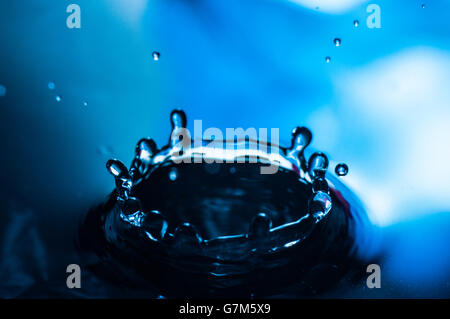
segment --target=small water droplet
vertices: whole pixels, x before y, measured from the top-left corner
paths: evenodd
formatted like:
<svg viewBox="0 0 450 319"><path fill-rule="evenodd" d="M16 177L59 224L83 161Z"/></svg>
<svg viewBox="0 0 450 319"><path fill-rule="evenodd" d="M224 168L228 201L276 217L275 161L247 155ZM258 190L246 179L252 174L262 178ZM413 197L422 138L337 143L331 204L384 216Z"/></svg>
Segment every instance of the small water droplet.
<svg viewBox="0 0 450 319"><path fill-rule="evenodd" d="M335 46L338 47L340 46L342 42L340 38L335 38L334 41Z"/></svg>
<svg viewBox="0 0 450 319"><path fill-rule="evenodd" d="M6 95L7 90L5 86L1 85L0 86L0 97L2 97Z"/></svg>
<svg viewBox="0 0 450 319"><path fill-rule="evenodd" d="M55 83L54 82L50 82L48 83L48 87L50 90L54 90L55 88Z"/></svg>
<svg viewBox="0 0 450 319"><path fill-rule="evenodd" d="M324 178L328 167L329 161L327 157L324 153L318 152L316 152L310 156L308 163L308 167L309 173L312 178L320 177Z"/></svg>
<svg viewBox="0 0 450 319"><path fill-rule="evenodd" d="M88 102L86 101L84 101L83 104L83 106L87 107L88 106Z"/></svg>
<svg viewBox="0 0 450 319"><path fill-rule="evenodd" d="M165 235L168 228L168 223L164 217L159 211L153 210L153 211L146 213L141 226L146 233L149 238L154 241L158 241L162 239Z"/></svg>
<svg viewBox="0 0 450 319"><path fill-rule="evenodd" d="M172 128L185 128L187 124L187 118L185 112L179 109L178 109L171 111L170 117Z"/></svg>
<svg viewBox="0 0 450 319"><path fill-rule="evenodd" d="M175 167L171 169L169 173L169 178L171 181L175 181L178 177L178 171Z"/></svg>
<svg viewBox="0 0 450 319"><path fill-rule="evenodd" d="M154 52L152 53L153 59L154 61L158 61L160 58L160 53L156 51L152 51Z"/></svg>
<svg viewBox="0 0 450 319"><path fill-rule="evenodd" d="M60 95L57 95L55 98L55 99L58 103L61 102L62 98Z"/></svg>
<svg viewBox="0 0 450 319"><path fill-rule="evenodd" d="M421 7L424 8L425 8L425 4L422 4Z"/></svg>
<svg viewBox="0 0 450 319"><path fill-rule="evenodd" d="M107 169L114 177L118 177L120 178L125 176L128 175L128 170L124 164L119 160L115 159L111 159L107 161L106 165Z"/></svg>
<svg viewBox="0 0 450 319"><path fill-rule="evenodd" d="M194 226L189 223L184 223L176 229L174 234L175 240L175 246L181 247L179 248L185 247L188 245L192 247L197 246L201 244L203 240L195 226Z"/></svg>
<svg viewBox="0 0 450 319"><path fill-rule="evenodd" d="M325 59L326 63L330 63L331 59L328 55Z"/></svg>
<svg viewBox="0 0 450 319"><path fill-rule="evenodd" d="M250 225L248 236L252 238L258 238L263 237L268 234L272 226L272 221L271 219L267 214L263 213L258 213L253 219Z"/></svg>
<svg viewBox="0 0 450 319"><path fill-rule="evenodd" d="M319 221L325 217L330 211L332 207L332 202L331 198L327 193L320 191L316 193L315 193L309 204L309 213L313 215L314 218L318 221Z"/></svg>
<svg viewBox="0 0 450 319"><path fill-rule="evenodd" d="M336 175L340 176L342 177L347 175L349 170L348 165L344 163L339 163L341 164L336 165L335 170Z"/></svg>
<svg viewBox="0 0 450 319"><path fill-rule="evenodd" d="M358 27L359 25L359 21L357 20L355 20L353 21L354 27Z"/></svg>
<svg viewBox="0 0 450 319"><path fill-rule="evenodd" d="M155 142L151 139L147 138L142 138L137 144L135 151L137 157L141 160L147 162L151 161L151 159L156 152L157 151L157 147Z"/></svg>
<svg viewBox="0 0 450 319"><path fill-rule="evenodd" d="M291 148L301 150L307 147L311 142L312 138L312 134L310 130L308 128L304 127L297 127L293 130L292 135Z"/></svg>

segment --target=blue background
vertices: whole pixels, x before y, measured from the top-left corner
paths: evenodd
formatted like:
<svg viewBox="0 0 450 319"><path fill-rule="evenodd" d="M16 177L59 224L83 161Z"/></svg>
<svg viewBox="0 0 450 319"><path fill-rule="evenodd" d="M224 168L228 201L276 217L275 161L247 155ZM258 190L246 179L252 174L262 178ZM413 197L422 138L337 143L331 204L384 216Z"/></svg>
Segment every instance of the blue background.
<svg viewBox="0 0 450 319"><path fill-rule="evenodd" d="M347 1L303 0L294 1L272 0L120 0L72 1L81 7L81 29L69 29L66 25L68 1L33 0L23 1L1 0L0 5L0 179L0 244L0 297L14 297L28 292L34 296L53 296L65 286L65 266L78 260L73 248L74 234L81 215L104 198L114 185L105 168L105 161L111 157L118 157L128 164L132 158L135 144L141 137L150 136L160 145L166 143L170 131L169 112L175 107L185 109L191 127L194 119L203 119L203 127L279 128L282 145L289 143L291 129L299 124L309 126L314 134L313 148L325 151L334 165L343 161L350 166L350 174L342 179L364 202L374 224L382 226L386 260L382 266L382 289L340 292L345 297L450 297L450 255L449 251L450 207L450 1L444 0ZM368 29L366 8L373 2L381 7L381 29ZM89 290L88 296L107 296L106 290ZM161 52L160 60L153 61L152 51ZM339 48L333 44L334 37L343 40ZM56 83L52 91L48 86L49 82Z"/></svg>

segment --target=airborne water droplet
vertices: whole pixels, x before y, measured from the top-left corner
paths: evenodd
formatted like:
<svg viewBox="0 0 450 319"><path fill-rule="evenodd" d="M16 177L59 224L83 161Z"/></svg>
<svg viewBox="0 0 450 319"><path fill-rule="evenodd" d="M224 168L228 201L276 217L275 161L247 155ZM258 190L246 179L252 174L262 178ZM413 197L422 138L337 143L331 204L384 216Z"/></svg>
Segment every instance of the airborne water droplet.
<svg viewBox="0 0 450 319"><path fill-rule="evenodd" d="M62 97L59 95L58 94L55 98L58 103L62 100Z"/></svg>
<svg viewBox="0 0 450 319"><path fill-rule="evenodd" d="M85 107L88 106L88 102L86 101L84 101L83 104Z"/></svg>
<svg viewBox="0 0 450 319"><path fill-rule="evenodd" d="M425 4L422 4L421 7L424 8L425 8Z"/></svg>
<svg viewBox="0 0 450 319"><path fill-rule="evenodd" d="M330 63L331 59L328 55L325 59L326 63Z"/></svg>
<svg viewBox="0 0 450 319"><path fill-rule="evenodd" d="M336 175L340 176L342 177L347 175L349 170L348 165L344 163L339 163L341 164L336 165L335 170Z"/></svg>
<svg viewBox="0 0 450 319"><path fill-rule="evenodd" d="M153 51L152 55L154 60L154 61L158 61L160 57L160 53L156 51Z"/></svg>
<svg viewBox="0 0 450 319"><path fill-rule="evenodd" d="M7 91L6 87L2 85L0 85L0 97L4 96L6 95L6 91Z"/></svg>
<svg viewBox="0 0 450 319"><path fill-rule="evenodd" d="M355 20L353 21L354 27L358 27L359 25L359 21L357 20Z"/></svg>
<svg viewBox="0 0 450 319"><path fill-rule="evenodd" d="M175 181L178 177L178 171L175 167L171 169L169 173L169 178L171 181Z"/></svg>
<svg viewBox="0 0 450 319"><path fill-rule="evenodd" d="M335 38L334 41L335 46L338 47L340 46L342 41L341 40L340 38Z"/></svg>

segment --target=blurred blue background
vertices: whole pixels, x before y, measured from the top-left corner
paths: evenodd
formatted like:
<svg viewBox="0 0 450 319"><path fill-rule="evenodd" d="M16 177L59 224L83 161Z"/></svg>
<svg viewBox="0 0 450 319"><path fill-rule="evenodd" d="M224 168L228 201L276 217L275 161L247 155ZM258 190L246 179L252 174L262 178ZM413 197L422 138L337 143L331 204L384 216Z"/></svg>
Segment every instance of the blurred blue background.
<svg viewBox="0 0 450 319"><path fill-rule="evenodd" d="M54 0L1 0L0 5L0 150L1 154L0 223L0 297L11 297L23 295L52 296L65 282L65 266L78 260L73 248L73 239L81 214L104 198L114 185L105 168L106 159L117 157L129 164L136 143L141 137L150 136L161 146L169 137L169 112L176 107L185 109L191 126L194 119L203 119L203 127L279 128L282 144L289 144L291 128L300 125L310 126L314 134L313 147L325 151L331 160L331 167L340 162L348 163L351 172L341 179L364 201L374 225L382 226L386 260L382 266L382 289L342 292L343 297L450 297L450 164L450 0L381 0L373 2L358 0L96 0L58 1ZM72 2L81 7L81 29L68 29L66 8ZM366 10L370 3L381 7L381 28L368 28L366 21L370 14ZM154 61L152 51L160 52L160 60ZM334 46L334 38L341 38L341 46Z"/></svg>

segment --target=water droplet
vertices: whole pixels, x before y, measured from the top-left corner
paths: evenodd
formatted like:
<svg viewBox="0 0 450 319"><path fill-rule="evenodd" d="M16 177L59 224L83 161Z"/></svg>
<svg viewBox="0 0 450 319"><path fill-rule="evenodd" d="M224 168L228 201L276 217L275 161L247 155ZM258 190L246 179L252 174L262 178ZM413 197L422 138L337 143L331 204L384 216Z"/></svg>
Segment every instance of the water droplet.
<svg viewBox="0 0 450 319"><path fill-rule="evenodd" d="M421 7L424 8L425 8L425 4L422 4Z"/></svg>
<svg viewBox="0 0 450 319"><path fill-rule="evenodd" d="M334 41L335 46L338 47L340 46L342 42L340 38L335 38Z"/></svg>
<svg viewBox="0 0 450 319"><path fill-rule="evenodd" d="M154 61L158 61L160 58L160 53L156 51L152 51L154 52L152 53L153 59Z"/></svg>
<svg viewBox="0 0 450 319"><path fill-rule="evenodd" d="M181 248L186 245L197 246L202 243L202 238L195 227L189 223L184 223L184 224L178 227L177 228L174 233L175 241L175 245Z"/></svg>
<svg viewBox="0 0 450 319"><path fill-rule="evenodd" d="M83 104L83 106L87 107L88 106L88 102L86 101L84 101Z"/></svg>
<svg viewBox="0 0 450 319"><path fill-rule="evenodd" d="M309 208L309 212L318 222L322 219L328 214L332 207L332 202L331 198L327 193L323 192L319 192L315 193L311 201L310 202Z"/></svg>
<svg viewBox="0 0 450 319"><path fill-rule="evenodd" d="M169 178L171 181L175 181L178 177L178 171L175 167L171 169L169 173Z"/></svg>
<svg viewBox="0 0 450 319"><path fill-rule="evenodd" d="M297 127L293 130L292 135L291 148L300 151L307 147L311 142L312 138L312 134L310 130L308 128L304 127Z"/></svg>
<svg viewBox="0 0 450 319"><path fill-rule="evenodd" d="M353 21L354 27L358 27L359 25L359 21L357 20L355 20Z"/></svg>
<svg viewBox="0 0 450 319"><path fill-rule="evenodd" d="M53 82L48 82L48 87L50 90L54 90L55 88L55 83Z"/></svg>
<svg viewBox="0 0 450 319"><path fill-rule="evenodd" d="M146 234L150 239L154 241L158 241L162 239L165 235L168 228L168 224L164 216L158 211L154 210L146 214L141 225Z"/></svg>
<svg viewBox="0 0 450 319"><path fill-rule="evenodd" d="M344 163L341 163L336 165L335 170L336 175L341 176L345 176L347 175L349 170L348 165Z"/></svg>
<svg viewBox="0 0 450 319"><path fill-rule="evenodd" d="M128 170L124 164L119 160L115 159L111 159L107 161L106 166L108 171L115 177L121 178L127 176L128 174Z"/></svg>
<svg viewBox="0 0 450 319"><path fill-rule="evenodd" d="M0 97L2 97L6 95L7 90L5 86L1 85L0 86Z"/></svg>
<svg viewBox="0 0 450 319"><path fill-rule="evenodd" d="M254 238L263 237L268 234L269 231L272 226L272 221L270 217L266 214L264 213L258 213L253 219L250 225L248 235L250 238Z"/></svg>
<svg viewBox="0 0 450 319"><path fill-rule="evenodd" d="M331 59L328 55L325 59L326 63L330 63Z"/></svg>
<svg viewBox="0 0 450 319"><path fill-rule="evenodd" d="M310 156L308 164L308 169L309 173L312 178L320 177L324 178L329 163L328 159L326 155L320 152L316 152Z"/></svg>
<svg viewBox="0 0 450 319"><path fill-rule="evenodd" d="M156 153L157 149L156 143L152 139L146 138L142 138L137 144L135 151L137 157L141 160L147 162L149 162L155 153Z"/></svg>
<svg viewBox="0 0 450 319"><path fill-rule="evenodd" d="M55 99L58 103L61 102L62 98L60 95L57 95L55 98Z"/></svg>
<svg viewBox="0 0 450 319"><path fill-rule="evenodd" d="M187 124L187 118L185 112L181 110L177 109L171 112L170 117L172 128L185 128Z"/></svg>

